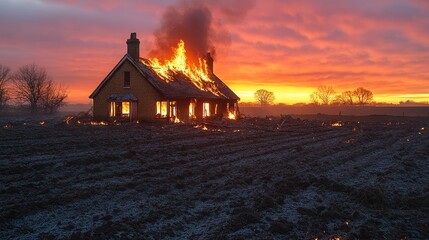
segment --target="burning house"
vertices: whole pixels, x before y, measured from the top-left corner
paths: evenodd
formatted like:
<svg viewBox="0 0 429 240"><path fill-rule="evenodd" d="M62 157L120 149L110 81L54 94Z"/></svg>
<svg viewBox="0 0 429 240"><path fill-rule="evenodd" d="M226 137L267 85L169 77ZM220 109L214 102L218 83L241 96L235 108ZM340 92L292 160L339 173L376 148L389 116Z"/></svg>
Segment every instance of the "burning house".
<svg viewBox="0 0 429 240"><path fill-rule="evenodd" d="M213 60L210 53L199 59L198 64L189 64L186 58L185 42L179 41L174 57L170 60L162 62L156 58L152 59L141 58L139 52L140 42L135 33L131 33L130 39L127 40L127 53L98 86L90 96L93 100L94 119L98 120L165 121L173 122L209 118L235 118L238 112L238 96L213 73Z"/></svg>

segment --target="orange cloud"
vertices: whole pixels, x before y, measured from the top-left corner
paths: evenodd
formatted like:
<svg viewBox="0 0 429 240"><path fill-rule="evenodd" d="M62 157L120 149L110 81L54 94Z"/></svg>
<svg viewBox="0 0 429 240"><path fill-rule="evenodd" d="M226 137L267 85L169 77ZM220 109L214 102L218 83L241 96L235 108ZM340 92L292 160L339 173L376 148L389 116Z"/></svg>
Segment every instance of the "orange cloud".
<svg viewBox="0 0 429 240"><path fill-rule="evenodd" d="M290 103L308 101L308 94L319 85L331 85L339 92L362 86L373 91L378 101L399 102L406 98L429 101L429 71L429 6L425 0L371 1L338 0L316 1L263 1L221 0L217 5L210 1L197 1L209 6L212 12L214 27L219 28L219 38L229 37L231 41L216 48L215 71L245 101L252 101L254 90L265 88L277 94L277 101ZM162 14L167 7L177 4L177 1L102 1L66 0L21 1L5 0L0 3L0 63L15 69L24 64L35 63L45 67L53 78L69 87L69 102L89 102L88 96L126 51L125 41L130 32L137 32L141 42L141 55L146 57L154 46L153 31L159 27ZM182 1L186 4L194 4L196 1Z"/></svg>

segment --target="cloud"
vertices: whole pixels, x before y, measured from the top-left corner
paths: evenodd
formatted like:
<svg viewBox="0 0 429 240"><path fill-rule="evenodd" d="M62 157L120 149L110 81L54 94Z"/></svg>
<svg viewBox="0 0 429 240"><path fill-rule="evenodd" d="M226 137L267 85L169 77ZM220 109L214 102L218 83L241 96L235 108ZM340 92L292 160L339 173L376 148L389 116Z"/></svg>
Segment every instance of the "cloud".
<svg viewBox="0 0 429 240"><path fill-rule="evenodd" d="M350 89L360 86L371 88L375 93L388 95L422 93L429 92L429 74L427 70L429 63L429 3L425 0L396 0L392 1L352 0L300 1L291 0L275 1L220 0L216 1L164 0L125 1L65 0L2 0L0 4L0 63L16 69L21 65L33 62L45 66L52 76L69 86L71 101L88 101L80 96L87 96L126 52L125 42L131 32L137 32L141 42L141 55L146 57L155 45L153 32L162 25L162 17L166 9L177 4L204 5L211 13L210 43L226 41L216 46L215 72L227 83L243 89L252 85L274 87L292 86L307 89L322 83L335 86L337 90ZM81 94L86 88L87 94Z"/></svg>

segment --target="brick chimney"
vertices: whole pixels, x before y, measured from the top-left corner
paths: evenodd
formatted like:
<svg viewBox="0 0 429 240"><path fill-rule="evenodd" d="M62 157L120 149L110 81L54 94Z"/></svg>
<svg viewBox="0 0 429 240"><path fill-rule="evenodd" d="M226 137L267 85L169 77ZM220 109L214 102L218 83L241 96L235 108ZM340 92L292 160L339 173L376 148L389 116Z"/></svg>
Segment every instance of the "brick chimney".
<svg viewBox="0 0 429 240"><path fill-rule="evenodd" d="M213 74L213 63L214 61L212 57L211 56L210 52L208 52L206 58L207 68L208 72L210 75Z"/></svg>
<svg viewBox="0 0 429 240"><path fill-rule="evenodd" d="M130 39L127 40L127 54L136 61L139 62L140 58L139 53L139 46L140 42L138 38L137 40L136 34L135 32L130 34Z"/></svg>

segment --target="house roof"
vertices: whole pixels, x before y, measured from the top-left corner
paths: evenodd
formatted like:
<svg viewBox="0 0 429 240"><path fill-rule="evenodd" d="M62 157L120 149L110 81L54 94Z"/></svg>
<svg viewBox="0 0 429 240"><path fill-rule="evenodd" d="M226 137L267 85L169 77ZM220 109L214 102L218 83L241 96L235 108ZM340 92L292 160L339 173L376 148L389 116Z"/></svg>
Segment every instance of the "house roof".
<svg viewBox="0 0 429 240"><path fill-rule="evenodd" d="M115 102L130 101L137 101L138 99L134 94L130 93L113 93L109 96L108 100L111 101Z"/></svg>
<svg viewBox="0 0 429 240"><path fill-rule="evenodd" d="M235 100L239 100L238 96L214 74L211 74L210 79L213 81L200 81L198 86L189 78L185 74L177 73L173 74L171 80L167 81L159 77L153 69L142 62L148 61L147 59L143 59L139 62L134 61L128 54L126 54L94 91L90 96L90 98L94 98L100 91L120 66L126 61L128 61L136 67L136 68L149 83L163 95L168 98L197 98L216 99Z"/></svg>

